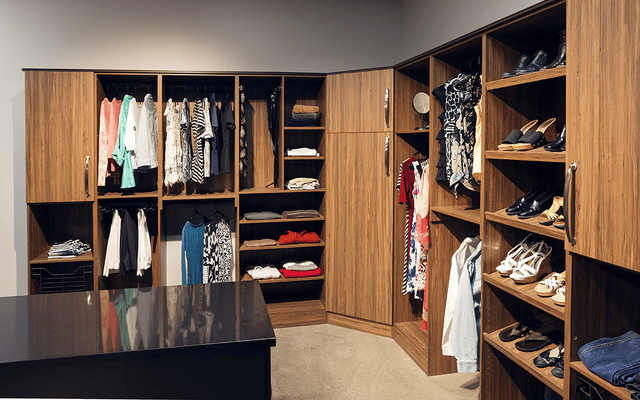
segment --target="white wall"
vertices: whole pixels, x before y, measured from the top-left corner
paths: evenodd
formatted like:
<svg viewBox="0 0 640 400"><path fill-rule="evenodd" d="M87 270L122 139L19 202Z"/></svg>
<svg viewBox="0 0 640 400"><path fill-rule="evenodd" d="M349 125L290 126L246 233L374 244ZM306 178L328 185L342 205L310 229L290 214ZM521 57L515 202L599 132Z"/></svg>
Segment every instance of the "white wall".
<svg viewBox="0 0 640 400"><path fill-rule="evenodd" d="M539 0L404 0L403 5L404 10L403 27L403 58L408 59L460 37L531 6L543 2Z"/></svg>
<svg viewBox="0 0 640 400"><path fill-rule="evenodd" d="M392 65L444 43L537 2L533 0L403 0L279 0L271 1L249 0L116 0L97 2L82 0L0 0L0 111L0 142L5 153L0 157L0 186L3 190L0 205L0 297L27 293L27 262L25 186L24 89L23 68L120 69L208 71L321 72L330 72Z"/></svg>

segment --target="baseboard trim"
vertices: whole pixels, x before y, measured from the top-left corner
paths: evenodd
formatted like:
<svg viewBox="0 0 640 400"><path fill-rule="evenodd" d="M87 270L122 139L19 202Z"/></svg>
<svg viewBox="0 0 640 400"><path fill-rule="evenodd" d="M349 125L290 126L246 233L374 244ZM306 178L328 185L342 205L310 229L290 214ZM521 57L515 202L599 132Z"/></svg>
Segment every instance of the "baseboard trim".
<svg viewBox="0 0 640 400"><path fill-rule="evenodd" d="M385 337L392 338L392 327L388 325L360 319L327 312L327 323L330 324L346 328L352 329Z"/></svg>

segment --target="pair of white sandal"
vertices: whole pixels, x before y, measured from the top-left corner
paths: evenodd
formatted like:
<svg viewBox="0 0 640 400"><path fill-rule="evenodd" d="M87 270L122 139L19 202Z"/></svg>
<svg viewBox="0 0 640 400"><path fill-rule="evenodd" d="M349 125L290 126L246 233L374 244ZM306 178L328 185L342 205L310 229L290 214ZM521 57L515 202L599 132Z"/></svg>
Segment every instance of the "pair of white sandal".
<svg viewBox="0 0 640 400"><path fill-rule="evenodd" d="M550 256L552 248L543 241L528 243L525 241L532 235L528 235L526 238L508 252L506 257L496 269L502 276L512 278L515 283L523 284L535 282L542 273L550 272Z"/></svg>

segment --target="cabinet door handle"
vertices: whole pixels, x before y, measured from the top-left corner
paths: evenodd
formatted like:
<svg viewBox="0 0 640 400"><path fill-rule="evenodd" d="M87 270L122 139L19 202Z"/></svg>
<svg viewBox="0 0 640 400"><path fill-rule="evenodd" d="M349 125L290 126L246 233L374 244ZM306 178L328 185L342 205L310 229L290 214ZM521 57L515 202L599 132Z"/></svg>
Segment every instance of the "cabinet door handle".
<svg viewBox="0 0 640 400"><path fill-rule="evenodd" d="M387 136L385 142L385 150L384 148L385 154L385 170L387 178L390 175L389 170L389 150L390 138L391 137Z"/></svg>
<svg viewBox="0 0 640 400"><path fill-rule="evenodd" d="M576 243L573 216L573 208L570 206L571 202L569 198L569 194L571 190L571 185L573 181L574 177L574 172L577 168L577 163L571 163L568 169L565 180L564 191L564 209L565 231L567 239L571 245L575 246Z"/></svg>
<svg viewBox="0 0 640 400"><path fill-rule="evenodd" d="M390 116L389 103L390 91L390 87L386 87L385 102L385 120L386 128L390 128Z"/></svg>
<svg viewBox="0 0 640 400"><path fill-rule="evenodd" d="M84 173L85 181L85 197L88 198L90 197L89 188L89 168L90 156L86 156L85 159L85 175Z"/></svg>

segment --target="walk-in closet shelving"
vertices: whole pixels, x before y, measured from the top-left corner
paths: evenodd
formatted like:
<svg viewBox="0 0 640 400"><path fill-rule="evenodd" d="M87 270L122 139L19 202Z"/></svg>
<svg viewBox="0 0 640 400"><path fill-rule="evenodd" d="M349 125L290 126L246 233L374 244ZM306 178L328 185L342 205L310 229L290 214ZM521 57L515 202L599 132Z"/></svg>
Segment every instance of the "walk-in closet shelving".
<svg viewBox="0 0 640 400"><path fill-rule="evenodd" d="M486 115L484 119L483 208L483 278L482 329L483 333L481 378L483 382L480 398L536 399L543 393L545 385L561 395L565 392L564 380L551 375L550 368L536 368L532 361L542 351L557 345L550 345L539 351L528 353L518 351L512 342L502 342L498 336L500 331L511 324L541 313L558 329L565 329L566 308L554 304L549 297L539 297L534 290L536 283L517 285L510 278L500 276L496 269L509 250L530 234L532 240L543 240L552 247L551 268L557 273L565 270L564 230L538 224L537 218L521 219L514 215L507 215L505 209L521 196L542 183L556 190L555 195L562 196L565 167L565 153L551 153L540 148L527 151L499 151L498 146L512 129L519 129L531 120L538 119L536 127L549 118L557 119L543 134L549 142L554 140L566 122L566 66L510 78L503 78L502 73L511 70L522 54L530 56L540 49L549 52L550 63L559 43L559 34L565 27L565 3L559 2L496 29L484 35L483 49L485 56L483 97ZM526 390L523 383L529 386Z"/></svg>

